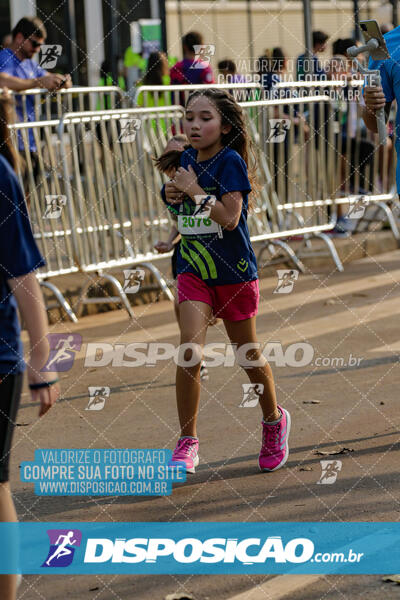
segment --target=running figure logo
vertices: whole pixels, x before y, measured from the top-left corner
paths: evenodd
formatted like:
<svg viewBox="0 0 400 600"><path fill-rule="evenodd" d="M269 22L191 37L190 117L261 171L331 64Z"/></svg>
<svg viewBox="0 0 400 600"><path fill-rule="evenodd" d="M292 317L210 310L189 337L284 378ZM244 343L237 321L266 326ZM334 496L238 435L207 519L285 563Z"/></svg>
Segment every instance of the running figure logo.
<svg viewBox="0 0 400 600"><path fill-rule="evenodd" d="M273 293L290 293L293 289L295 281L298 279L299 274L298 270L293 269L291 270L277 270L278 278L278 283L276 288Z"/></svg>
<svg viewBox="0 0 400 600"><path fill-rule="evenodd" d="M355 203L350 205L346 218L353 219L359 219L363 217L366 209L369 203L369 200L367 196L361 196Z"/></svg>
<svg viewBox="0 0 400 600"><path fill-rule="evenodd" d="M140 268L136 269L123 269L124 277L123 291L128 294L133 294L138 292L141 284L144 279L145 275L145 270Z"/></svg>
<svg viewBox="0 0 400 600"><path fill-rule="evenodd" d="M40 371L51 371L64 372L69 370L72 368L76 352L80 351L82 344L82 336L79 334L48 334L50 349L48 361Z"/></svg>
<svg viewBox="0 0 400 600"><path fill-rule="evenodd" d="M255 407L258 403L260 397L264 390L264 385L256 383L257 384L246 384L242 384L243 392L243 398L238 407Z"/></svg>
<svg viewBox="0 0 400 600"><path fill-rule="evenodd" d="M44 567L67 567L72 563L76 547L80 546L82 539L82 533L80 530L56 529L54 530L46 530L50 540L50 546L47 558L41 566Z"/></svg>
<svg viewBox="0 0 400 600"><path fill-rule="evenodd" d="M141 119L125 118L121 118L120 123L121 129L118 141L122 143L127 143L135 141L137 132L141 126Z"/></svg>
<svg viewBox="0 0 400 600"><path fill-rule="evenodd" d="M342 462L339 460L322 460L320 461L322 472L321 476L317 483L318 484L332 484L336 481L338 474L341 470L342 466Z"/></svg>
<svg viewBox="0 0 400 600"><path fill-rule="evenodd" d="M291 123L290 119L269 119L270 133L267 139L267 143L278 143L283 142L285 138L287 133L290 129Z"/></svg>
<svg viewBox="0 0 400 600"><path fill-rule="evenodd" d="M92 386L88 386L89 397L89 401L87 406L85 410L103 410L106 400L106 399L110 397L110 387Z"/></svg>
<svg viewBox="0 0 400 600"><path fill-rule="evenodd" d="M208 218L211 212L211 207L216 205L216 197L211 195L195 195L194 197L196 205L196 208L192 216L198 216L202 218ZM201 206L203 202L208 198L207 205Z"/></svg>
<svg viewBox="0 0 400 600"><path fill-rule="evenodd" d="M214 56L215 52L215 45L207 44L203 44L199 45L195 44L193 47L195 54L194 62L190 65L190 69L203 69L209 66L210 62L211 56Z"/></svg>
<svg viewBox="0 0 400 600"><path fill-rule="evenodd" d="M46 208L42 218L45 219L56 219L60 217L62 213L63 208L66 204L67 199L65 195L45 195L46 203Z"/></svg>
<svg viewBox="0 0 400 600"><path fill-rule="evenodd" d="M58 59L61 55L62 51L62 45L42 45L39 51L38 59L40 67L44 68L49 69L55 68Z"/></svg>

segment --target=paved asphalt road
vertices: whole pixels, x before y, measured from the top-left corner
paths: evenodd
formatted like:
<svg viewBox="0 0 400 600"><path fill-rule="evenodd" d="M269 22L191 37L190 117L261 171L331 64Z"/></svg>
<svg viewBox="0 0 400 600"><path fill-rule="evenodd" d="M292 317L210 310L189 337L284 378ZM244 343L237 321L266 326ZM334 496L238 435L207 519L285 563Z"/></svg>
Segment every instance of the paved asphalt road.
<svg viewBox="0 0 400 600"><path fill-rule="evenodd" d="M274 294L277 278L269 277L261 280L261 301L257 327L260 342L278 341L285 351L293 343L304 342L313 356L311 364L300 366L281 366L271 363L275 376L279 401L293 415L288 466L272 474L261 474L256 467L261 435L259 408L240 408L246 376L237 366L210 368L210 379L203 384L199 425L201 464L187 482L175 486L172 496L122 498L36 497L31 484L19 482L18 465L22 460L32 460L35 448L68 448L72 447L124 448L159 447L174 448L178 432L174 390L175 368L172 360L147 368L112 367L84 368L84 352L89 342L125 343L159 341L177 344L179 339L171 302L165 301L135 308L137 320L130 322L123 310L82 318L78 324L60 323L51 331L81 333L83 345L71 370L62 375L63 397L56 408L39 423L26 389L19 414L12 461L12 479L19 519L26 521L398 521L400 514L399 479L399 374L400 326L398 317L400 301L400 255L398 251L349 263L342 274L327 268L311 275L301 275L290 294ZM165 595L183 591L197 600L224 600L266 581L268 576L25 576L18 597L29 600L116 599L164 600ZM330 576L289 596L293 600L399 598L400 588L381 581L381 576L345 577ZM346 448L352 451L335 456L343 464L334 485L317 485L321 475L320 457L315 450L327 452ZM111 393L102 411L87 411L89 386L110 386ZM227 342L222 323L209 329L207 342ZM259 599L274 600L267 594L260 592ZM351 357L357 366L345 366Z"/></svg>

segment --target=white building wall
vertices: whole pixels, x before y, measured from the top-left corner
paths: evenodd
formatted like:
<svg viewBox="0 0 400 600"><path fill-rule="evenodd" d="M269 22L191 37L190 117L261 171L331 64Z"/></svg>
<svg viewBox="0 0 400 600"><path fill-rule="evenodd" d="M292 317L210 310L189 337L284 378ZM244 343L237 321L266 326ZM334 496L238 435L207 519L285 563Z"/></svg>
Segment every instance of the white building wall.
<svg viewBox="0 0 400 600"><path fill-rule="evenodd" d="M10 11L11 29L23 16L36 16L36 0L10 0Z"/></svg>
<svg viewBox="0 0 400 600"><path fill-rule="evenodd" d="M88 83L90 87L98 84L101 64L105 57L103 38L103 25L102 0L85 0L85 21L88 76Z"/></svg>

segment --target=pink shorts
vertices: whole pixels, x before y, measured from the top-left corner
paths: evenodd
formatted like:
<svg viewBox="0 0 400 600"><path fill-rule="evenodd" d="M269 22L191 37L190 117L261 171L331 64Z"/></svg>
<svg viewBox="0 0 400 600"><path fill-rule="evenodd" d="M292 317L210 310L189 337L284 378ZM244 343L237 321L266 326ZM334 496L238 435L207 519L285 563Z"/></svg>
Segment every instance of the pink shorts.
<svg viewBox="0 0 400 600"><path fill-rule="evenodd" d="M178 296L178 302L181 303L187 300L204 302L212 307L214 316L231 321L238 321L248 319L256 315L258 310L259 296L259 286L258 279L248 282L233 284L210 286L206 284L203 280L190 273L178 274L177 280Z"/></svg>

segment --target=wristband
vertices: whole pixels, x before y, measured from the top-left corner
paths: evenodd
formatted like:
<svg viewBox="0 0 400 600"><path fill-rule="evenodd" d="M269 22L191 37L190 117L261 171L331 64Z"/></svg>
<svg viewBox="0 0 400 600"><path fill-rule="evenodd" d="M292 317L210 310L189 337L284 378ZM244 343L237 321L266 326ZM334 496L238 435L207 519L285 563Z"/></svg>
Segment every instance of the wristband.
<svg viewBox="0 0 400 600"><path fill-rule="evenodd" d="M49 387L55 384L59 381L59 378L57 378L53 380L48 382L43 382L31 384L29 384L29 389L31 390L35 390L44 388Z"/></svg>

